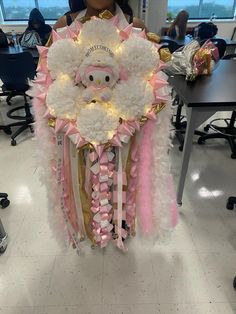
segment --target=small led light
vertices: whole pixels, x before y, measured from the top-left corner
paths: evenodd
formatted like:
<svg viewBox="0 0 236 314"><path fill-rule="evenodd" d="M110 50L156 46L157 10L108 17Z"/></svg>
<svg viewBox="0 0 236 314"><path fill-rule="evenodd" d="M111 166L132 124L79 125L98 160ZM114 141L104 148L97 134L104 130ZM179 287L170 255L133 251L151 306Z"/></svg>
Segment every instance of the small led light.
<svg viewBox="0 0 236 314"><path fill-rule="evenodd" d="M59 79L63 81L67 81L71 78L66 74L61 74L59 78Z"/></svg>

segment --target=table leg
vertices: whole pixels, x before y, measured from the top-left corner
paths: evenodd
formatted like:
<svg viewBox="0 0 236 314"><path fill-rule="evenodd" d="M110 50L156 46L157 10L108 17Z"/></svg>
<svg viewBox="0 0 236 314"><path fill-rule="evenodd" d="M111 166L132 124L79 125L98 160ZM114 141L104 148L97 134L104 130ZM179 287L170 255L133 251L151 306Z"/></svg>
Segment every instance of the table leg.
<svg viewBox="0 0 236 314"><path fill-rule="evenodd" d="M177 192L177 203L182 206L182 199L185 181L188 168L193 138L195 129L197 118L196 114L193 114L193 109L191 108L186 108L187 112L187 129L186 131L184 144L183 155L181 170L179 182Z"/></svg>
<svg viewBox="0 0 236 314"><path fill-rule="evenodd" d="M192 108L188 107L186 108L187 118L187 128L185 136L182 162L179 182L177 190L177 203L182 206L182 199L185 182L187 172L188 168L191 151L194 132L201 124L212 116L216 111L215 109L199 110L199 108Z"/></svg>

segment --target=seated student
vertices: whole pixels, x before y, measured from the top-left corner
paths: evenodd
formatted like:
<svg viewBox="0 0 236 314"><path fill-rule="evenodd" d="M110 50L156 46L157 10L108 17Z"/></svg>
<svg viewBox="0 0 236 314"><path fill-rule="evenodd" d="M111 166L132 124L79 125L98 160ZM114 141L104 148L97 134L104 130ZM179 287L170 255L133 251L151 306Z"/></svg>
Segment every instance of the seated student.
<svg viewBox="0 0 236 314"><path fill-rule="evenodd" d="M50 36L52 29L50 25L46 24L45 25L45 20L43 16L40 11L36 8L35 7L30 13L28 24L28 26L21 38L20 42L22 46L30 47L34 47L37 45L45 45L47 42Z"/></svg>
<svg viewBox="0 0 236 314"><path fill-rule="evenodd" d="M70 11L59 19L54 26L54 29L59 29L71 24L77 19L82 20L88 19L93 16L99 16L100 13L105 10L108 10L114 15L118 14L120 17L120 26L124 27L128 25L128 23L132 23L135 28L147 29L144 24L140 19L134 17L132 9L129 5L128 0L103 0L99 1L95 0L85 0L87 1L79 0L69 0Z"/></svg>
<svg viewBox="0 0 236 314"><path fill-rule="evenodd" d="M1 30L3 29L0 29L0 48L4 48L8 47L9 44L8 41L6 34Z"/></svg>
<svg viewBox="0 0 236 314"><path fill-rule="evenodd" d="M201 40L209 39L214 37L218 32L218 27L214 24L211 22L201 22L197 27L194 32L195 32L196 36L197 37Z"/></svg>
<svg viewBox="0 0 236 314"><path fill-rule="evenodd" d="M181 11L180 11L171 25L167 33L167 35L173 38L177 38L182 39L184 38L186 34L187 24L189 16L189 14L187 11L183 10Z"/></svg>
<svg viewBox="0 0 236 314"><path fill-rule="evenodd" d="M0 29L0 48L5 48L14 43L14 42L7 38L6 34L5 34L1 28Z"/></svg>

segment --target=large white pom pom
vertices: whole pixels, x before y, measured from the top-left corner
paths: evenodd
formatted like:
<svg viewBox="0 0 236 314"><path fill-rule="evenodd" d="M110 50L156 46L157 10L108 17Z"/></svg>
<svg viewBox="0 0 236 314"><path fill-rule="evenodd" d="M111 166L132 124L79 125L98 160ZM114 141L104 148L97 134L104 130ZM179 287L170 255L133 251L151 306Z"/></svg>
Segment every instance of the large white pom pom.
<svg viewBox="0 0 236 314"><path fill-rule="evenodd" d="M152 87L149 83L139 78L131 78L130 80L121 82L122 83L118 84L114 91L113 99L112 101L116 108L120 113L120 117L124 119L130 119L139 118L146 113L146 111L150 108L154 101L154 96Z"/></svg>
<svg viewBox="0 0 236 314"><path fill-rule="evenodd" d="M63 74L67 74L73 78L82 60L80 49L77 43L73 42L75 41L71 39L62 39L64 40L59 40L52 44L52 45L49 50L48 55L48 67L50 71L53 78L55 78L59 75Z"/></svg>
<svg viewBox="0 0 236 314"><path fill-rule="evenodd" d="M79 39L80 39L80 44L84 47L85 51L91 47L91 46L98 45L103 45L109 48L114 52L115 49L120 45L120 41L119 34L117 28L106 20L99 19L95 19L85 23L81 31Z"/></svg>
<svg viewBox="0 0 236 314"><path fill-rule="evenodd" d="M119 124L119 118L115 115L113 115L111 111L107 108L105 108L96 102L95 104L91 104L80 110L80 114L77 120L77 126L79 130L81 135L89 142L100 144L105 143L113 137Z"/></svg>
<svg viewBox="0 0 236 314"><path fill-rule="evenodd" d="M127 40L123 42L118 50L118 56L119 60L122 65L131 75L140 76L144 77L150 75L158 66L160 60L158 52L153 43L150 42L145 39L138 37L134 36Z"/></svg>
<svg viewBox="0 0 236 314"><path fill-rule="evenodd" d="M49 109L50 113L58 118L65 119L76 119L76 114L77 112L76 105L81 93L80 89L76 86L75 86L73 81L69 78L61 78L53 82L49 89L47 94L46 103Z"/></svg>

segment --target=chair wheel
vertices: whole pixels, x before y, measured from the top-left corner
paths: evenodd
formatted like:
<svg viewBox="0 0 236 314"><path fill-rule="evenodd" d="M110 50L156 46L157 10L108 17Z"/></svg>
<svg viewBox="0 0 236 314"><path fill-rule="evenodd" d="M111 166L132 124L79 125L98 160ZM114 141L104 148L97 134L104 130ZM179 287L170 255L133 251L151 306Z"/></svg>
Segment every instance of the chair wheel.
<svg viewBox="0 0 236 314"><path fill-rule="evenodd" d="M8 207L10 205L10 201L7 199L2 199L0 202L1 207L4 208Z"/></svg>
<svg viewBox="0 0 236 314"><path fill-rule="evenodd" d="M198 140L198 144L201 145L205 144L205 141L200 137Z"/></svg>
<svg viewBox="0 0 236 314"><path fill-rule="evenodd" d="M233 282L233 286L236 291L236 277L235 277Z"/></svg>
<svg viewBox="0 0 236 314"><path fill-rule="evenodd" d="M30 128L31 133L34 133L34 129L31 125Z"/></svg>
<svg viewBox="0 0 236 314"><path fill-rule="evenodd" d="M228 201L226 207L228 210L233 210L234 208L234 204Z"/></svg>
<svg viewBox="0 0 236 314"><path fill-rule="evenodd" d="M236 153L232 153L231 156L232 159L236 159Z"/></svg>
<svg viewBox="0 0 236 314"><path fill-rule="evenodd" d="M11 128L10 127L6 127L2 130L6 133L4 134L11 135L12 133Z"/></svg>
<svg viewBox="0 0 236 314"><path fill-rule="evenodd" d="M7 245L0 247L0 254L2 254L6 251L7 247Z"/></svg>
<svg viewBox="0 0 236 314"><path fill-rule="evenodd" d="M184 129L188 128L187 127L187 121L183 121L185 122L181 122L181 127Z"/></svg>
<svg viewBox="0 0 236 314"><path fill-rule="evenodd" d="M183 145L182 145L180 146L179 147L179 151L181 151L182 153L183 149Z"/></svg>
<svg viewBox="0 0 236 314"><path fill-rule="evenodd" d="M12 139L14 140L11 140L11 146L16 146L17 145L16 140Z"/></svg>
<svg viewBox="0 0 236 314"><path fill-rule="evenodd" d="M210 126L208 125L204 127L204 131L208 132L210 128Z"/></svg>

